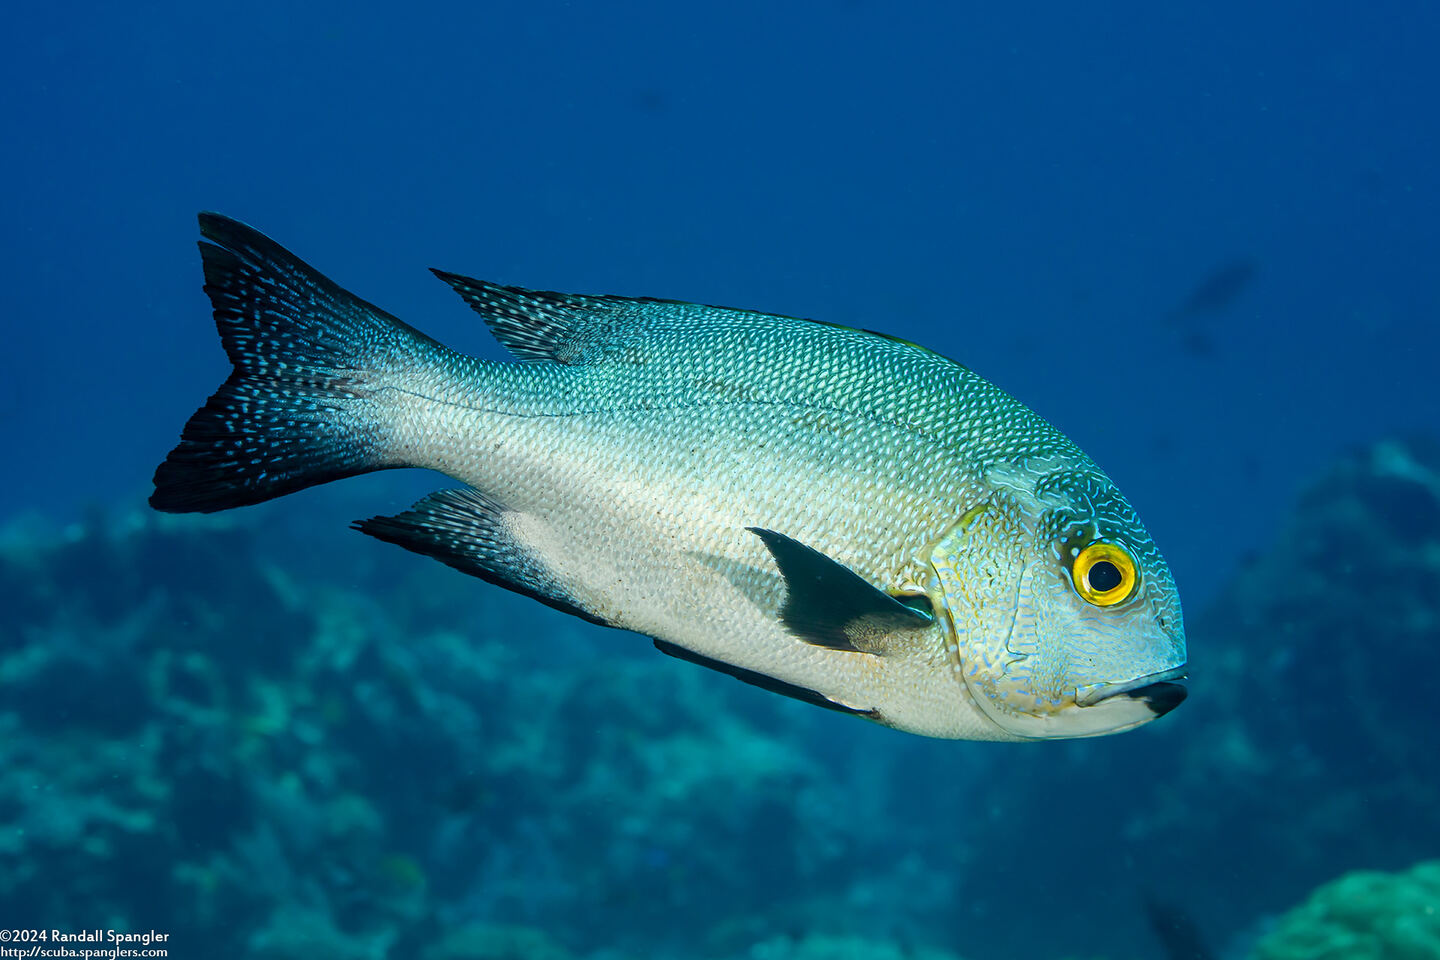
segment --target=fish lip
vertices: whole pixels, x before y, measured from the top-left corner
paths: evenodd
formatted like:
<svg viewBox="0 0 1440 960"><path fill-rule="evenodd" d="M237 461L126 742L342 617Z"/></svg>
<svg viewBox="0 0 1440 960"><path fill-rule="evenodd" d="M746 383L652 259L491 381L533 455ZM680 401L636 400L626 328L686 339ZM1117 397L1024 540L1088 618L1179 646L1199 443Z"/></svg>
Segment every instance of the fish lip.
<svg viewBox="0 0 1440 960"><path fill-rule="evenodd" d="M1130 692L1129 696L1133 699L1143 700L1145 704L1157 717L1165 715L1180 705L1188 697L1188 688L1182 684L1171 682L1158 682Z"/></svg>
<svg viewBox="0 0 1440 960"><path fill-rule="evenodd" d="M1171 681L1187 678L1188 664L1183 664L1177 667L1142 676L1126 682L1099 685L1077 692L1076 703L1082 707L1089 707L1117 697L1145 700L1158 713L1168 712L1185 699L1187 688Z"/></svg>

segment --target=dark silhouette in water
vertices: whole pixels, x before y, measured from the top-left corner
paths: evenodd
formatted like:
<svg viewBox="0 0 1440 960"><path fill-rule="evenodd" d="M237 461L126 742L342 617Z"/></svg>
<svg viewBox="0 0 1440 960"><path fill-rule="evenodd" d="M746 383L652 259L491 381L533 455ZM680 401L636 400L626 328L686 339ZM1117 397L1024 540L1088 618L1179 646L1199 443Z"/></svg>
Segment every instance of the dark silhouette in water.
<svg viewBox="0 0 1440 960"><path fill-rule="evenodd" d="M1250 258L1238 257L1225 262L1213 269L1197 284L1172 313L1177 320L1199 315L1223 312L1231 307L1251 284L1257 272L1257 265Z"/></svg>
<svg viewBox="0 0 1440 960"><path fill-rule="evenodd" d="M1202 936L1199 926L1186 910L1176 904L1164 901L1147 894L1142 897L1143 907L1153 933L1162 946L1164 960L1216 960L1216 956Z"/></svg>
<svg viewBox="0 0 1440 960"><path fill-rule="evenodd" d="M1215 352L1214 341L1208 331L1201 329L1202 322L1209 317L1229 311L1252 284L1257 272L1257 263L1248 257L1237 257L1223 262L1208 273L1168 315L1168 319L1180 330L1185 351L1197 355L1209 355Z"/></svg>

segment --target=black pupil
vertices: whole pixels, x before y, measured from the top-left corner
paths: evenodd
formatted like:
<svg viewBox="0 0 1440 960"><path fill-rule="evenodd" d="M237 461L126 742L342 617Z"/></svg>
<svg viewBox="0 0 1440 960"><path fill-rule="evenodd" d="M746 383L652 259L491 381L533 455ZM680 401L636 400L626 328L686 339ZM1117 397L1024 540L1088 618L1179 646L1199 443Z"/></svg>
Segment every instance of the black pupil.
<svg viewBox="0 0 1440 960"><path fill-rule="evenodd" d="M1102 593L1113 590L1121 584L1123 579L1121 573L1114 563L1107 560L1099 560L1091 567L1088 574L1088 581L1092 590Z"/></svg>

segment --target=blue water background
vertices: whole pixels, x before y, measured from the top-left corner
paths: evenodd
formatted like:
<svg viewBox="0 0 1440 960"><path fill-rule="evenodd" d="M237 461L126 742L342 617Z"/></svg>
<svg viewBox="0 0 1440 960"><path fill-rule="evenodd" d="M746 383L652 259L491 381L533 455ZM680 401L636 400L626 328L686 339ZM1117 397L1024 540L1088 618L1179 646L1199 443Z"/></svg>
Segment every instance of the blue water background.
<svg viewBox="0 0 1440 960"><path fill-rule="evenodd" d="M1399 2L1372 13L1347 4L605 4L524 3L35 5L12 17L0 74L6 93L0 312L10 333L0 361L0 415L13 468L0 477L0 510L74 511L80 503L134 502L188 412L226 370L199 285L193 213L212 208L258 225L358 292L454 346L494 355L487 333L426 266L549 289L662 296L809 316L893 332L948 353L1007 388L1074 437L1134 499L1190 598L1206 597L1237 556L1265 540L1296 485L1344 447L1382 432L1440 424L1435 378L1440 130L1435 5ZM1212 270L1239 257L1255 263L1254 280L1223 313L1198 316L1215 350L1195 357L1168 316Z"/></svg>
<svg viewBox="0 0 1440 960"><path fill-rule="evenodd" d="M254 224L354 291L458 349L500 356L481 323L426 266L546 289L665 297L761 309L877 329L937 348L998 383L1062 428L1119 482L1167 554L1189 610L1207 604L1243 558L1271 542L1300 485L1348 448L1390 433L1436 432L1440 235L1439 7L1432 3L1204 3L1200 4L552 3L30 5L10 13L1 46L0 311L7 337L0 353L0 521L36 512L63 524L92 507L135 509L185 418L227 372L200 285L194 212L211 208ZM353 516L396 511L444 480L384 475L298 495L326 549L389 549L346 541ZM1185 306L1206 279L1237 263L1248 278L1216 303Z"/></svg>

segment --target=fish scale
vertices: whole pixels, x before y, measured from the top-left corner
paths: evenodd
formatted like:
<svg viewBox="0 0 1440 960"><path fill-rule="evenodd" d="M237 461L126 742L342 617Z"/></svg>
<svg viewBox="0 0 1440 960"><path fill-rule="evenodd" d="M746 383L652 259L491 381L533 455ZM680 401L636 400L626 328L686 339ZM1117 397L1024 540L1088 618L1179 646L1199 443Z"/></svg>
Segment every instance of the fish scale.
<svg viewBox="0 0 1440 960"><path fill-rule="evenodd" d="M331 282L260 233L225 217L202 214L202 253L218 329L236 370L194 417L156 476L155 507L175 511L227 509L376 468L428 466L469 486L429 496L401 515L357 521L356 528L589 620L649 635L660 649L787 695L925 735L1003 740L1092 735L1127 729L1173 708L1183 696L1184 641L1170 572L1125 499L1083 453L1039 416L960 364L896 338L813 321L673 301L534 292L438 271L521 362L492 362L458 354ZM1106 535L1106 563L1135 561L1134 593L1105 610L1080 595L1075 567L1090 555L1070 546L1076 525Z"/></svg>

